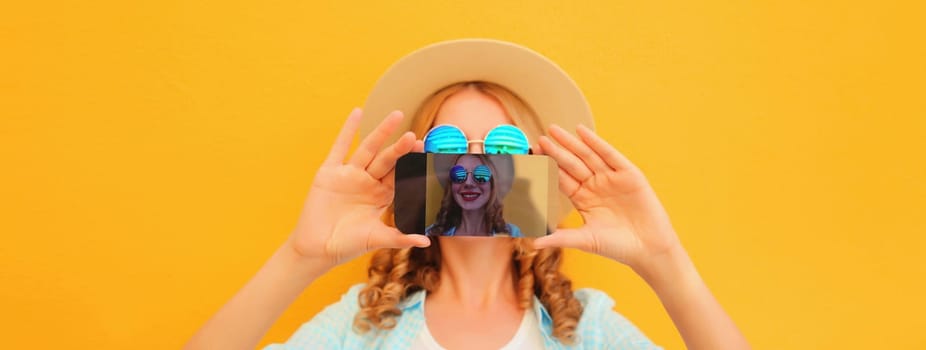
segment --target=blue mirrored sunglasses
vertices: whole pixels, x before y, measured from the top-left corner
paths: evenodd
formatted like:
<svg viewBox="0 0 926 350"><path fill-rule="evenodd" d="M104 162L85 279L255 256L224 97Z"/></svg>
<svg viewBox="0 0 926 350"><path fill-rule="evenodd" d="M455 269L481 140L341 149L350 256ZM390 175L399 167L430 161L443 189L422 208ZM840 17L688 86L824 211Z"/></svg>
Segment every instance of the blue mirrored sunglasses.
<svg viewBox="0 0 926 350"><path fill-rule="evenodd" d="M468 153L470 143L483 143L484 154L530 154L530 146L524 131L512 125L499 125L488 132L483 140L469 140L460 128L453 125L444 124L432 128L424 137L424 151L428 153L444 153L461 154Z"/></svg>
<svg viewBox="0 0 926 350"><path fill-rule="evenodd" d="M485 165L478 165L472 172L468 172L463 166L457 165L450 169L450 178L453 183L460 184L466 182L468 175L471 173L475 182L481 184L490 181L491 177L491 170Z"/></svg>

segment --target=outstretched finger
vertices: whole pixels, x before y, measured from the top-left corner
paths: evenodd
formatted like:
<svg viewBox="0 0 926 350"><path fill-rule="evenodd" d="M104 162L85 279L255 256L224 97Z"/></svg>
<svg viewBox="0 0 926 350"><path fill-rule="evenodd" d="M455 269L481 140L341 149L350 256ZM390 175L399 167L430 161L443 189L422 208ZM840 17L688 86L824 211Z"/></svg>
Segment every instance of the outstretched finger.
<svg viewBox="0 0 926 350"><path fill-rule="evenodd" d="M561 192L565 194L568 198L572 198L573 194L578 190L581 185L578 181L561 168L557 166L558 178L558 185ZM534 155L546 155L545 151L540 144L537 144L531 148L534 150Z"/></svg>
<svg viewBox="0 0 926 350"><path fill-rule="evenodd" d="M381 179L390 173L391 170L395 168L396 160L411 151L415 144L415 135L411 132L406 132L393 144L387 147L376 155L367 168L367 172L375 179Z"/></svg>
<svg viewBox="0 0 926 350"><path fill-rule="evenodd" d="M333 146L323 164L329 165L333 164L338 165L343 164L353 138L360 124L360 121L362 117L362 110L359 108L354 108L343 125L339 133Z"/></svg>
<svg viewBox="0 0 926 350"><path fill-rule="evenodd" d="M573 153L580 159L594 172L600 172L612 170L598 154L594 151L585 143L577 137L557 125L552 125L549 129L550 136L566 149Z"/></svg>
<svg viewBox="0 0 926 350"><path fill-rule="evenodd" d="M576 180L562 169L558 169L559 188L561 192L565 194L571 201L575 194L579 189L581 187L581 183Z"/></svg>
<svg viewBox="0 0 926 350"><path fill-rule="evenodd" d="M404 115L399 111L393 111L368 135L366 136L352 156L349 163L361 169L365 169L379 151L382 146L399 125Z"/></svg>
<svg viewBox="0 0 926 350"><path fill-rule="evenodd" d="M393 190L395 186L395 167L392 167L386 174L386 175L380 178L380 179L384 185ZM412 152L423 153L423 141L419 140L416 140L412 148Z"/></svg>
<svg viewBox="0 0 926 350"><path fill-rule="evenodd" d="M602 159L611 167L616 170L625 169L630 169L635 167L633 163L616 149L594 132L583 125L579 125L577 129L577 133L582 140Z"/></svg>
<svg viewBox="0 0 926 350"><path fill-rule="evenodd" d="M555 144L546 136L541 136L539 142L543 150L546 154L554 159L559 167L564 170L570 175L581 183L593 176L593 172L577 157L569 151Z"/></svg>
<svg viewBox="0 0 926 350"><path fill-rule="evenodd" d="M574 248L594 253L594 241L587 232L581 228L573 229L559 229L549 235L538 238L533 241L534 248L539 249L555 247L568 248Z"/></svg>

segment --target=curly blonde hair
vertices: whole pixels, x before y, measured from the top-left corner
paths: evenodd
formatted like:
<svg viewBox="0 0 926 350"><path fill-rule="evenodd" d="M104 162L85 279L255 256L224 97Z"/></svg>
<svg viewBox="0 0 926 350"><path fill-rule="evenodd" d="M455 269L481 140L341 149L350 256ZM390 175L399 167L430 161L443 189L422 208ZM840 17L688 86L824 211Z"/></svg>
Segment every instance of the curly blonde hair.
<svg viewBox="0 0 926 350"><path fill-rule="evenodd" d="M397 305L404 297L421 290L434 292L440 283L441 254L439 240L431 236L431 245L426 248L384 249L374 252L368 271L368 282L359 295L360 311L355 315L354 326L359 332L366 332L372 329L393 329L401 312ZM563 253L561 248L534 249L530 239L515 237L511 257L520 309L530 308L535 295L541 301L553 320L553 335L563 344L573 344L576 340L575 330L583 310L581 305L573 294L571 281L560 270ZM534 140L544 133L539 119L526 103L509 90L499 85L487 82L464 82L451 85L440 90L428 98L418 110L412 124L412 130L420 140L433 125L440 107L448 97L465 89L474 89L499 101L515 124L524 130L528 137ZM383 219L389 224L394 225L391 207Z"/></svg>

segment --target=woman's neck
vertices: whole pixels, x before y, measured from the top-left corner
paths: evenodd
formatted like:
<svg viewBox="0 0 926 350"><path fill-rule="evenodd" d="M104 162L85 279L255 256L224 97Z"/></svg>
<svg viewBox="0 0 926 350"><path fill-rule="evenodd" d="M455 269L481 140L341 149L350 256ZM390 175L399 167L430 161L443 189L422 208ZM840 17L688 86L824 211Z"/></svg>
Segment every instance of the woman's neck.
<svg viewBox="0 0 926 350"><path fill-rule="evenodd" d="M440 285L429 297L453 302L464 307L476 309L485 309L494 307L500 302L517 304L517 297L515 291L515 277L513 271L512 254L513 240L504 238L464 237L440 237L441 256Z"/></svg>
<svg viewBox="0 0 926 350"><path fill-rule="evenodd" d="M462 212L460 225L456 229L455 235L466 235L470 236L475 235L491 235L491 232L487 232L487 228L485 225L485 210L464 210Z"/></svg>

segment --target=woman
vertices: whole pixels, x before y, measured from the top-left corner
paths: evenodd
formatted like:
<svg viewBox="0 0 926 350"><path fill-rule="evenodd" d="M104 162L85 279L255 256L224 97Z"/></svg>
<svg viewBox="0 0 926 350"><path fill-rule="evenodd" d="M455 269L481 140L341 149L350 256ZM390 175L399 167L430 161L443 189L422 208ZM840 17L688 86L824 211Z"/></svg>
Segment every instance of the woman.
<svg viewBox="0 0 926 350"><path fill-rule="evenodd" d="M506 189L501 188L500 177L511 177L513 166L507 167L509 171L500 171L493 160L488 156L480 154L465 154L450 157L441 155L434 158L438 180L445 190L437 216L434 224L426 228L426 236L506 236L518 238L522 237L520 228L513 224L505 222L502 202ZM496 159L503 162L511 162L510 156L498 155ZM441 160L449 158L454 161L450 164L444 165ZM505 182L510 186L510 180Z"/></svg>
<svg viewBox="0 0 926 350"><path fill-rule="evenodd" d="M331 268L373 249L368 283L351 288L341 301L325 309L300 328L286 344L271 348L478 348L655 348L629 321L612 311L613 302L601 292L587 290L572 291L570 282L559 270L563 246L585 250L628 265L655 291L690 349L748 349L746 341L703 282L680 243L665 212L641 171L589 128L578 125L578 138L550 122L577 119L590 124L591 118L581 93L561 70L540 55L512 44L481 40L465 40L434 45L407 56L382 77L367 103L367 112L378 116L385 101L400 99L422 101L415 93L452 80L460 81L429 95L419 107L398 108L419 111L412 122L404 121L402 112L392 112L382 121L363 128L365 136L355 152L347 158L350 141L362 122L359 108L349 116L335 144L317 174L294 232L255 276L189 341L188 348L253 348L276 319L307 285ZM392 202L392 171L397 158L411 151L422 151L425 131L442 124L457 125L470 139L484 135L499 125L517 125L536 141L533 153L550 155L560 167L559 189L585 220L581 228L563 229L536 240L512 238L432 237L402 233L379 219ZM485 143L469 142L469 153L483 153ZM408 126L410 130L393 140L389 135ZM474 77L499 83L466 82ZM436 79L431 85L421 79Z"/></svg>

